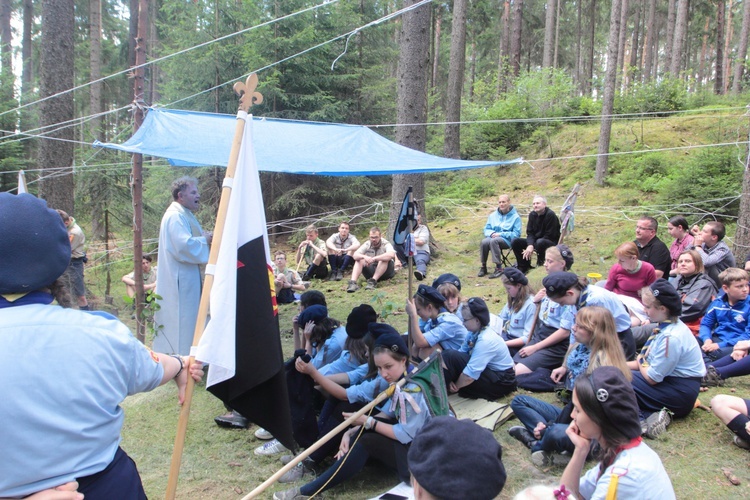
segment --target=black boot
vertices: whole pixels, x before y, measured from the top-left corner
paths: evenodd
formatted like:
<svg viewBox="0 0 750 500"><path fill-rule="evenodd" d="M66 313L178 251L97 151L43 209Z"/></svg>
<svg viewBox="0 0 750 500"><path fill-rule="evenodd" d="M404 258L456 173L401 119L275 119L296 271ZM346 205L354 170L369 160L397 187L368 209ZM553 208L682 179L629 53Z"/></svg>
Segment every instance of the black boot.
<svg viewBox="0 0 750 500"><path fill-rule="evenodd" d="M525 446L530 449L537 443L537 441L533 434L527 429L523 426L514 426L508 429L508 433L513 437L519 441Z"/></svg>

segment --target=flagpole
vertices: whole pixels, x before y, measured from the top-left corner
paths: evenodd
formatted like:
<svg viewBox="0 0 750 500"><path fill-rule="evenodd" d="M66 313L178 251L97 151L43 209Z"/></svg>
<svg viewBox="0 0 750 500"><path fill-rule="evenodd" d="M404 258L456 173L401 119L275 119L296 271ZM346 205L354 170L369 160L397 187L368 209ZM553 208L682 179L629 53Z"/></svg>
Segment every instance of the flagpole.
<svg viewBox="0 0 750 500"><path fill-rule="evenodd" d="M413 297L413 258L411 248L413 238L414 224L409 224L410 228L409 232L408 249L407 248L408 256L408 292L407 301ZM407 334L407 347L411 357L413 343L412 322L408 320L407 327L408 327ZM409 190L408 197L409 208L407 210L407 218L410 209L412 211L411 215L416 221L416 216L414 213L413 196L413 192Z"/></svg>
<svg viewBox="0 0 750 500"><path fill-rule="evenodd" d="M259 92L255 92L258 81L257 75L253 73L243 82L236 82L233 89L240 97L238 114L233 142L223 184L221 197L210 252L198 313L192 346L197 346L205 328L209 305L210 294L214 279L213 270L217 261L223 234L225 221L232 189L232 180L235 174L248 111L252 105L262 103L263 97ZM165 497L168 500L175 499L178 478L192 399L194 384L193 378L188 376L185 398L180 412ZM188 366L194 362L194 353L192 348Z"/></svg>
<svg viewBox="0 0 750 500"><path fill-rule="evenodd" d="M17 194L28 193L27 183L26 182L25 173L23 170L19 170L18 177L18 183Z"/></svg>

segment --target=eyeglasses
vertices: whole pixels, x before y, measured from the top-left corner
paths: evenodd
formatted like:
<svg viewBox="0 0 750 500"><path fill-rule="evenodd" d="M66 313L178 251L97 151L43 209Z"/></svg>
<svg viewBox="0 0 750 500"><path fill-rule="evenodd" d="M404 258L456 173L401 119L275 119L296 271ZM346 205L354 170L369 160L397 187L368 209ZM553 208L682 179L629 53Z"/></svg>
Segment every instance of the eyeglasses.
<svg viewBox="0 0 750 500"><path fill-rule="evenodd" d="M462 319L463 323L466 323L471 321L477 319L476 317L468 317L470 318L463 317Z"/></svg>
<svg viewBox="0 0 750 500"><path fill-rule="evenodd" d="M636 226L636 230L647 231L654 231L654 229L649 227Z"/></svg>

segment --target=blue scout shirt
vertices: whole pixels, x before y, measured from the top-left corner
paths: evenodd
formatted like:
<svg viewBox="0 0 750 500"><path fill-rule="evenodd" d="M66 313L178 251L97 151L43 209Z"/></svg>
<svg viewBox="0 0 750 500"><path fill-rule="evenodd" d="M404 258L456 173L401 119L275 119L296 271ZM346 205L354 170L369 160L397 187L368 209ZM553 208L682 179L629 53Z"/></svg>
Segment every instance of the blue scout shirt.
<svg viewBox="0 0 750 500"><path fill-rule="evenodd" d="M468 332L464 326L462 320L454 314L449 312L444 308L440 308L440 312L437 318L426 323L424 329L424 336L431 347L439 343L443 349L452 349L456 350L460 348Z"/></svg>
<svg viewBox="0 0 750 500"><path fill-rule="evenodd" d="M514 366L514 364L508 348L501 336L490 327L486 326L481 332L469 332L459 351L470 353L470 358L463 372L466 376L476 380L480 378L482 372L487 368L493 371L504 371Z"/></svg>
<svg viewBox="0 0 750 500"><path fill-rule="evenodd" d="M679 320L675 323L660 324L661 330L646 349L645 361L648 365L647 376L657 383L662 382L666 376L683 378L696 377L702 377L706 374L706 370L701 350L692 333L682 321Z"/></svg>
<svg viewBox="0 0 750 500"><path fill-rule="evenodd" d="M313 346L313 355L312 364L318 369L338 359L342 353L347 336L346 330L344 326L340 326L334 330L331 335L324 343L322 347L318 349L316 346Z"/></svg>
<svg viewBox="0 0 750 500"><path fill-rule="evenodd" d="M600 306L609 310L613 315L617 332L623 332L631 327L631 320L626 308L616 294L607 290L602 287L589 285L582 291L577 304L569 308L565 314L564 321L569 322L571 325L575 323L575 316L580 308L587 306Z"/></svg>
<svg viewBox="0 0 750 500"><path fill-rule="evenodd" d="M536 311L536 306L533 302L533 297L528 297L526 301L519 312L512 312L506 303L499 315L503 325L503 332L509 340L524 337L524 343L527 343L531 332L530 331Z"/></svg>

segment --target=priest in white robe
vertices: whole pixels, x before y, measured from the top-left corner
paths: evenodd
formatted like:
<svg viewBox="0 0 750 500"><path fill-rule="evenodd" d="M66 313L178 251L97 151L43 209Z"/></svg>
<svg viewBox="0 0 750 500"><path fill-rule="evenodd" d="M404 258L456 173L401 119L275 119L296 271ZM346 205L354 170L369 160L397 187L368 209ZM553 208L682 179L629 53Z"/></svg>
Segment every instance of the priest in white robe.
<svg viewBox="0 0 750 500"><path fill-rule="evenodd" d="M158 330L152 348L159 352L188 355L192 344L202 290L201 265L207 264L212 233L203 231L193 212L199 208L200 198L196 178L183 177L173 182L172 187L173 202L166 211L161 222L158 253L159 271L156 292L162 298L159 300L160 308L153 317Z"/></svg>

